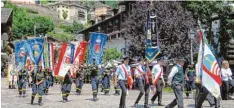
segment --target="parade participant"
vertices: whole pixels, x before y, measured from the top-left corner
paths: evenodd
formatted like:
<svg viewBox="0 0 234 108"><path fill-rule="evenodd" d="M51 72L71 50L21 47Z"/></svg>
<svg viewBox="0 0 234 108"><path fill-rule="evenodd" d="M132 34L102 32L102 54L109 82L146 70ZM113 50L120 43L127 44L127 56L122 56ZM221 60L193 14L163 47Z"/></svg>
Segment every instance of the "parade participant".
<svg viewBox="0 0 234 108"><path fill-rule="evenodd" d="M99 84L101 84L101 92L105 91L104 90L104 71L105 71L104 67L100 65L98 68L99 68L99 73L98 77L99 81Z"/></svg>
<svg viewBox="0 0 234 108"><path fill-rule="evenodd" d="M137 98L137 99L134 104L135 107L138 107L138 102L139 102L141 98L144 94L145 92L145 99L144 108L150 108L150 106L148 104L148 100L150 88L149 75L148 70L147 72L148 68L147 70L148 66L148 63L145 67L144 64L144 59L140 59L138 60L139 64L136 68L134 73L136 82L138 83L138 85L140 92Z"/></svg>
<svg viewBox="0 0 234 108"><path fill-rule="evenodd" d="M154 65L152 71L152 81L154 82L152 82L155 87L156 85L156 91L151 99L152 104L154 104L154 102L158 96L158 106L164 106L162 103L162 88L165 87L165 83L163 75L163 66L162 68L163 63L163 59L161 58L160 58L156 61L158 61L157 64Z"/></svg>
<svg viewBox="0 0 234 108"><path fill-rule="evenodd" d="M49 71L49 78L50 86L53 87L54 79L53 72L50 68Z"/></svg>
<svg viewBox="0 0 234 108"><path fill-rule="evenodd" d="M194 90L192 89L195 89L195 76L196 78L195 74L195 70L194 70L192 65L189 65L187 69L186 70L185 74L186 82L186 87L185 85L186 90L186 94L187 98L189 97L189 93Z"/></svg>
<svg viewBox="0 0 234 108"><path fill-rule="evenodd" d="M198 108L202 108L202 106L203 102L207 99L211 107L215 106L215 108L220 108L220 100L215 98L216 97L212 96L210 92L203 86L202 85L200 89L200 93L197 97L196 103L197 102L195 105L197 105L194 107Z"/></svg>
<svg viewBox="0 0 234 108"><path fill-rule="evenodd" d="M225 97L226 98L227 98L232 95L233 91L230 91L230 88L234 88L234 83L232 79L232 72L230 68L229 69L229 64L227 60L224 60L222 64L221 75L224 86L223 93Z"/></svg>
<svg viewBox="0 0 234 108"><path fill-rule="evenodd" d="M199 100L202 89L201 80L201 76L196 76L195 84L196 88L195 86L196 91L195 98L195 108L197 106L198 98ZM209 103L211 108L212 107L215 105L215 101L212 95L211 94L210 92L206 97L206 99ZM195 67L196 73L197 74L199 74L198 64L195 65L196 69Z"/></svg>
<svg viewBox="0 0 234 108"><path fill-rule="evenodd" d="M118 96L119 94L120 96L120 86L118 82L116 86L115 87L115 83L114 85L115 93L114 95ZM118 67L115 67L114 71L113 76L114 77L115 77L115 71L116 71ZM113 77L113 83L114 83L116 82L114 80L116 79L114 78ZM118 64L119 65L122 63Z"/></svg>
<svg viewBox="0 0 234 108"><path fill-rule="evenodd" d="M109 73L110 69L106 68L108 69L105 69L103 74L104 74L103 82L104 90L105 95L108 95L109 94L110 86L110 71Z"/></svg>
<svg viewBox="0 0 234 108"><path fill-rule="evenodd" d="M122 58L124 59L123 64L119 65L117 68L115 75L115 79L114 86L117 86L117 82L118 82L122 91L120 101L119 108L126 108L126 103L127 87L127 79L130 74L131 76L130 66L128 65L129 63L129 58L127 57Z"/></svg>
<svg viewBox="0 0 234 108"><path fill-rule="evenodd" d="M99 81L98 78L98 67L96 66L95 59L93 61L93 65L91 67L91 75L90 73L91 77L91 81L93 96L93 100L94 102L98 100L97 98L98 88L99 83L97 82Z"/></svg>
<svg viewBox="0 0 234 108"><path fill-rule="evenodd" d="M24 98L25 97L26 89L27 81L29 77L29 76L25 69L23 69L19 71L18 76L18 87L19 95L21 98L22 94Z"/></svg>
<svg viewBox="0 0 234 108"><path fill-rule="evenodd" d="M38 94L39 100L39 105L42 105L42 96L44 88L43 87L44 77L44 73L42 71L42 66L38 66L38 70L37 73L34 73L33 70L35 69L32 69L32 92L31 103L33 106L34 97L35 99L36 94Z"/></svg>
<svg viewBox="0 0 234 108"><path fill-rule="evenodd" d="M66 74L62 83L62 97L64 104L67 100L68 102L68 97L70 93L73 80L71 74L70 70L68 70L68 72Z"/></svg>
<svg viewBox="0 0 234 108"><path fill-rule="evenodd" d="M181 58L180 57L177 61L177 63L172 69L168 77L168 84L171 85L172 88L174 92L176 98L169 104L164 108L172 108L177 105L178 105L178 108L184 108L183 99L183 95L184 79L184 75L183 68L185 61L185 59Z"/></svg>
<svg viewBox="0 0 234 108"><path fill-rule="evenodd" d="M49 90L50 84L49 79L50 81L49 69L45 69L44 72L44 92L47 96Z"/></svg>
<svg viewBox="0 0 234 108"><path fill-rule="evenodd" d="M76 91L77 95L80 95L82 90L84 77L84 71L83 73L84 70L82 66L82 65L78 68L80 69L76 71Z"/></svg>
<svg viewBox="0 0 234 108"><path fill-rule="evenodd" d="M8 73L7 77L8 75L9 85L9 89L16 89L16 86L15 88L17 81L17 76L15 64L15 55L14 50L15 48L13 44L12 43L8 43L7 45L7 49L9 54L9 58L10 58L8 62Z"/></svg>

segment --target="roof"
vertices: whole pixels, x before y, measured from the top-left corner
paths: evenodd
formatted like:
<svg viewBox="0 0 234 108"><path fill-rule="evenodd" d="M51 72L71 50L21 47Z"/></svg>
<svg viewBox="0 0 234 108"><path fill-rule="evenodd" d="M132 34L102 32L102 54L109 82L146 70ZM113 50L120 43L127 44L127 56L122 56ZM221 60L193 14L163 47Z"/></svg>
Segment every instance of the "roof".
<svg viewBox="0 0 234 108"><path fill-rule="evenodd" d="M55 3L51 3L45 6L54 6L59 5L72 6L79 7L84 9L88 9L88 7L80 6L82 5L72 4L61 2L57 2Z"/></svg>
<svg viewBox="0 0 234 108"><path fill-rule="evenodd" d="M122 13L125 11L122 12L117 14L109 18L95 24L90 27L84 29L78 32L78 34L82 33L83 32L96 26L101 24L114 18L118 16Z"/></svg>
<svg viewBox="0 0 234 108"><path fill-rule="evenodd" d="M11 14L13 9L11 8L1 8L1 23L6 23L8 20Z"/></svg>

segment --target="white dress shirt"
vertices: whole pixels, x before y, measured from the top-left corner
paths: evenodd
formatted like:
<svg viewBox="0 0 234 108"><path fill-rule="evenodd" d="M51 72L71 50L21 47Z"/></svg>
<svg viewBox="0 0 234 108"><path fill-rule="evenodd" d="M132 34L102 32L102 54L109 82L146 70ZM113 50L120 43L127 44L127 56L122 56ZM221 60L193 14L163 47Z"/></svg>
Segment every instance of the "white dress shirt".
<svg viewBox="0 0 234 108"><path fill-rule="evenodd" d="M171 71L168 77L168 84L171 85L172 80L174 76L178 71L177 65L179 66L182 67L178 64L176 65L171 69Z"/></svg>
<svg viewBox="0 0 234 108"><path fill-rule="evenodd" d="M161 78L163 78L163 70L160 65L161 64L157 64L153 66L152 73L154 75L154 79L156 79L156 77L157 73L162 71L162 73L160 77Z"/></svg>
<svg viewBox="0 0 234 108"><path fill-rule="evenodd" d="M225 81L232 80L231 75L232 77L232 73L230 68L226 69L222 68L221 70L222 80Z"/></svg>

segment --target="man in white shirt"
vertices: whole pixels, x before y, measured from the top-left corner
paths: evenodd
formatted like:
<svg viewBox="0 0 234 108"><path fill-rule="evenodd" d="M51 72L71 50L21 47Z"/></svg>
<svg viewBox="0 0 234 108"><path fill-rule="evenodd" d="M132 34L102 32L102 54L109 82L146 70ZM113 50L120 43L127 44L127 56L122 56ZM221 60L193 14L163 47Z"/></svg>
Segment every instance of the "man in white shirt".
<svg viewBox="0 0 234 108"><path fill-rule="evenodd" d="M149 66L144 66L144 59L140 59L138 60L139 64L136 68L134 73L137 84L138 82L139 91L140 89L140 94L138 96L136 101L135 102L134 106L137 108L138 104L138 103L145 92L145 99L144 108L150 108L150 106L148 104L148 99L150 87L149 78L149 73L147 73L148 71L147 67Z"/></svg>
<svg viewBox="0 0 234 108"><path fill-rule="evenodd" d="M177 61L177 63L172 69L168 77L168 84L171 85L172 88L174 92L176 98L169 104L164 108L172 108L176 106L177 104L178 106L178 108L184 108L183 101L183 95L184 79L185 77L184 76L183 65L184 67L185 59L183 58L179 58Z"/></svg>
<svg viewBox="0 0 234 108"><path fill-rule="evenodd" d="M158 106L164 106L162 103L162 88L165 87L165 82L163 76L163 66L162 68L163 63L163 59L161 58L160 58L156 61L158 61L157 64L154 65L152 71L152 82L155 87L156 85L156 91L152 98L151 99L152 104L154 104L154 102L158 96Z"/></svg>
<svg viewBox="0 0 234 108"><path fill-rule="evenodd" d="M126 103L127 87L127 79L130 74L131 76L130 66L128 65L129 63L129 58L127 57L122 58L124 59L124 60L123 64L119 65L117 68L115 75L115 80L114 85L116 88L117 84L118 81L118 85L119 84L122 91L120 101L119 108L126 108L126 104L124 103Z"/></svg>

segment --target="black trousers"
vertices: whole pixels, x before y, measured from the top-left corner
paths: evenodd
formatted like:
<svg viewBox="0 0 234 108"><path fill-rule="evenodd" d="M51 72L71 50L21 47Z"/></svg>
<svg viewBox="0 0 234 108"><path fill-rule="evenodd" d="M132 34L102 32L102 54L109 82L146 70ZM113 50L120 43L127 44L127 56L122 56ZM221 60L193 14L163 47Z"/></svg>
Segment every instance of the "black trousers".
<svg viewBox="0 0 234 108"><path fill-rule="evenodd" d="M154 102L158 96L158 103L161 103L162 101L162 93L163 83L161 79L159 79L156 85L156 91L152 98L151 97L151 101L153 101Z"/></svg>
<svg viewBox="0 0 234 108"><path fill-rule="evenodd" d="M127 81L125 80L119 80L118 82L122 91L121 95L120 100L119 108L123 108L126 107L126 102L127 88Z"/></svg>
<svg viewBox="0 0 234 108"><path fill-rule="evenodd" d="M177 104L178 106L178 108L184 108L183 99L183 85L178 84L180 85L178 85L172 84L172 88L174 92L176 98L169 104L167 106L168 108L172 108L176 106Z"/></svg>
<svg viewBox="0 0 234 108"><path fill-rule="evenodd" d="M146 84L145 80L139 79L138 80L138 87L140 91L139 95L138 96L136 101L134 102L137 103L139 102L141 98L144 94L145 92L145 101L144 105L148 105L148 100L149 96L150 86L149 84Z"/></svg>
<svg viewBox="0 0 234 108"><path fill-rule="evenodd" d="M220 100L215 98L215 97L211 95L209 91L204 87L202 86L200 90L200 92L197 97L196 100L196 108L201 108L204 101L207 100L208 100L208 101L210 105L214 105L215 103L215 107L220 107Z"/></svg>

